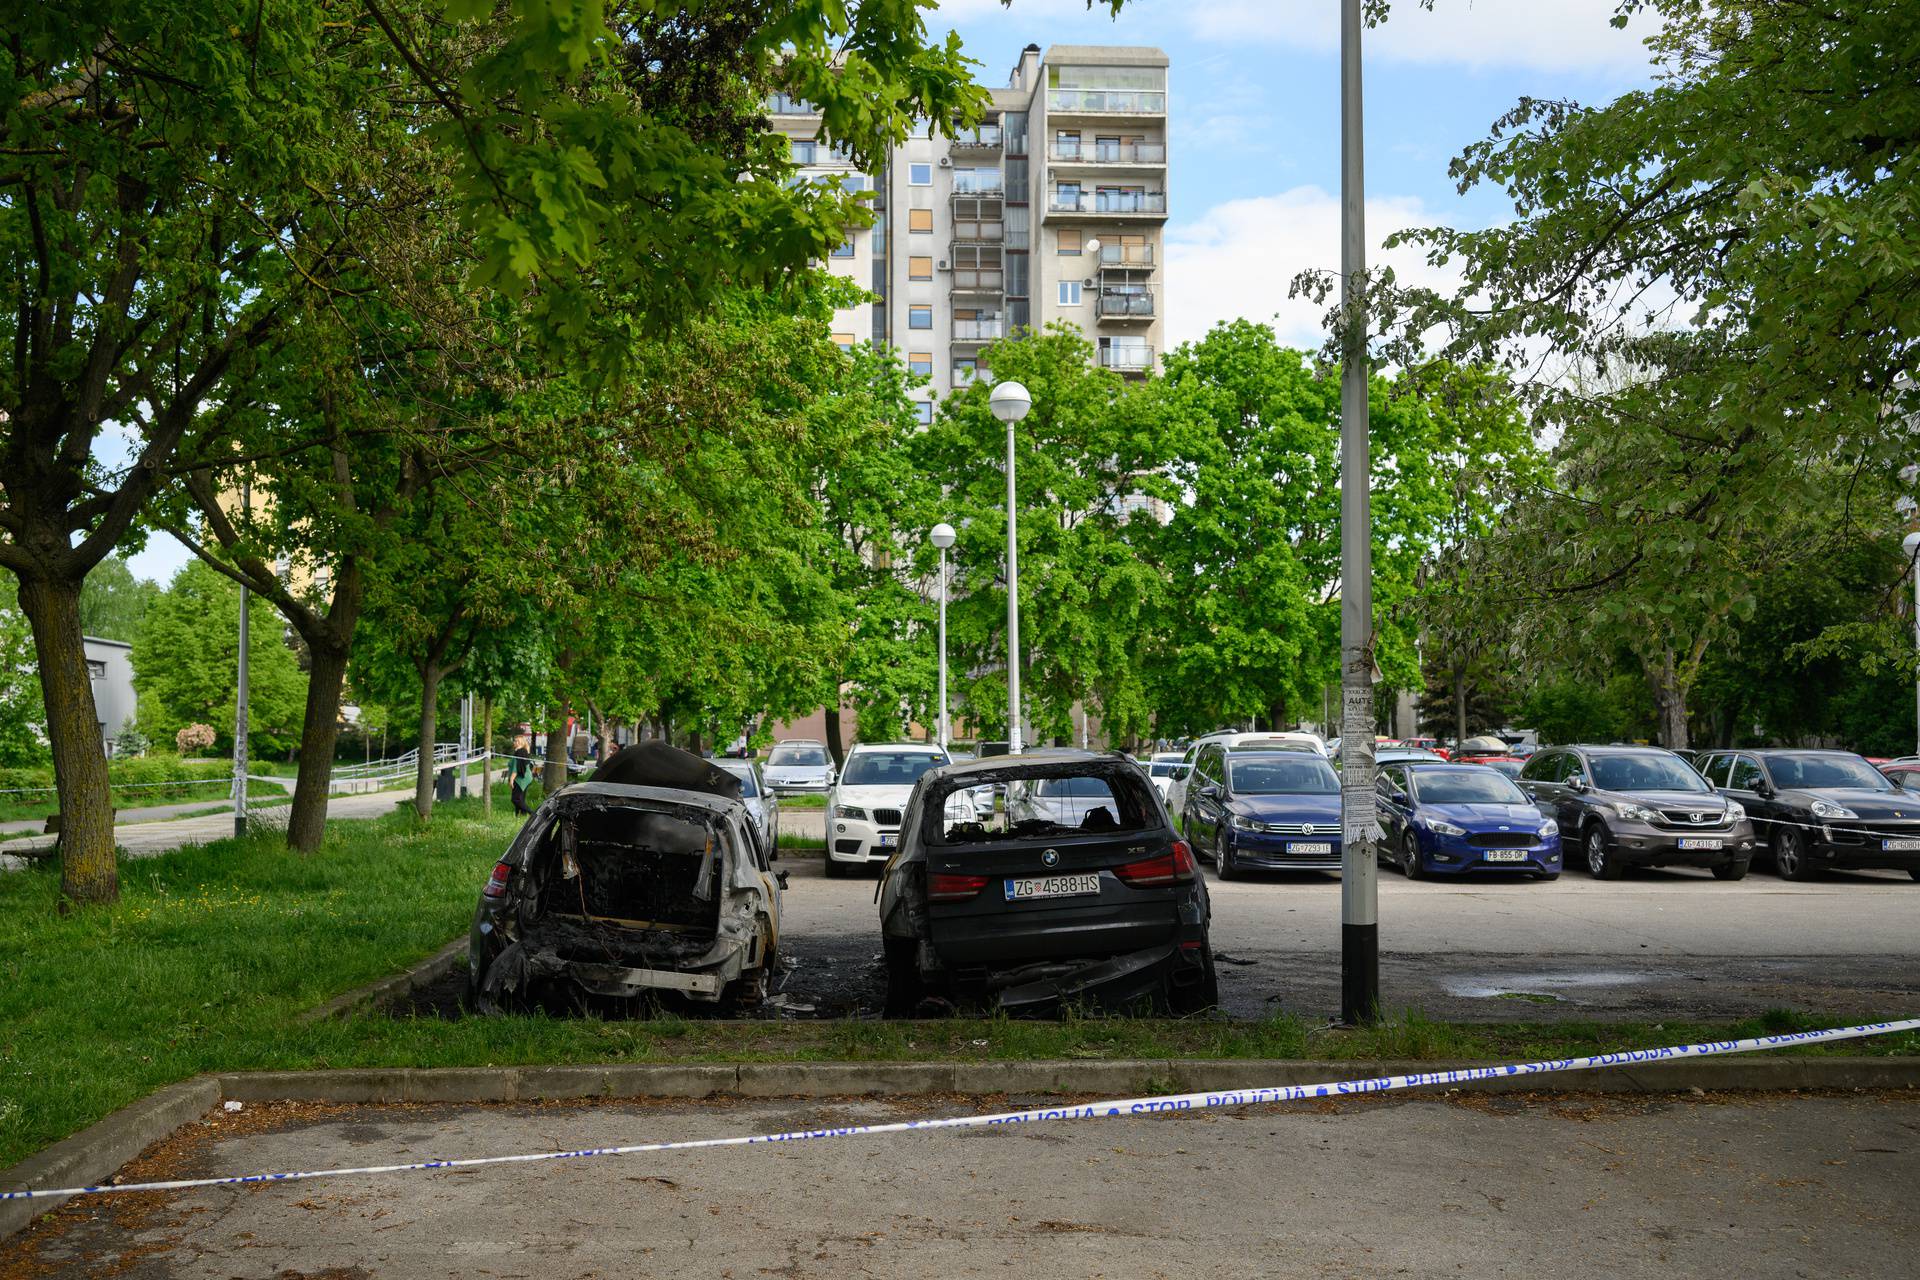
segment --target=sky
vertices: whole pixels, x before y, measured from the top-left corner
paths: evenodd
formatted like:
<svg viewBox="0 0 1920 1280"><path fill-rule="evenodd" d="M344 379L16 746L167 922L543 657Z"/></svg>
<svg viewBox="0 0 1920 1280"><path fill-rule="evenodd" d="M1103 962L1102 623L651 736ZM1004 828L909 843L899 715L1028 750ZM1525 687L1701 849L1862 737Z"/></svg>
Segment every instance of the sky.
<svg viewBox="0 0 1920 1280"><path fill-rule="evenodd" d="M1271 323L1283 341L1311 349L1321 343L1321 307L1286 297L1290 281L1304 268L1337 269L1339 258L1338 0L1129 0L1116 19L1101 0L1090 10L1083 0L943 0L928 22L936 39L957 30L982 85L1003 85L1024 44L1154 44L1169 54L1169 206L1163 286L1169 345L1198 338L1220 321L1243 316ZM1436 0L1430 12L1413 0L1395 0L1390 20L1364 37L1367 228L1371 262L1390 262L1404 279L1444 284L1444 277L1407 250L1381 255L1379 242L1403 227L1443 224L1467 228L1496 224L1511 212L1499 191L1456 192L1448 162L1523 96L1601 103L1650 80L1644 21L1621 31L1608 25L1616 0ZM172 537L158 533L130 561L135 574L166 582L190 556Z"/></svg>

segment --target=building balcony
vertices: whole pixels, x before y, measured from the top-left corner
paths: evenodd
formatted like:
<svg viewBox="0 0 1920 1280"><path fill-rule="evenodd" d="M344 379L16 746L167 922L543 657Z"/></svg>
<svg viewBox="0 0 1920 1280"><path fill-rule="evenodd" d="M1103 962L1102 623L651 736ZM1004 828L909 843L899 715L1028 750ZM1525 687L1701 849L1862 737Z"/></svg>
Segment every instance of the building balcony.
<svg viewBox="0 0 1920 1280"><path fill-rule="evenodd" d="M1085 192L1076 196L1060 194L1056 189L1048 198L1048 213L1058 215L1078 215L1094 217L1124 217L1128 216L1165 217L1167 209L1166 194L1160 191L1138 192Z"/></svg>
<svg viewBox="0 0 1920 1280"><path fill-rule="evenodd" d="M1057 140L1049 146L1048 157L1054 163L1092 165L1131 165L1164 166L1166 162L1166 147L1163 143L1065 142Z"/></svg>
<svg viewBox="0 0 1920 1280"><path fill-rule="evenodd" d="M974 128L957 131L950 141L949 150L955 154L999 153L1003 145L1003 130L999 124L982 124Z"/></svg>
<svg viewBox="0 0 1920 1280"><path fill-rule="evenodd" d="M1150 244L1116 244L1102 243L1098 259L1102 268L1145 268L1154 265L1154 246Z"/></svg>
<svg viewBox="0 0 1920 1280"><path fill-rule="evenodd" d="M952 322L952 341L957 342L982 342L999 340L1005 336L1006 326L1004 318L964 320L957 319Z"/></svg>
<svg viewBox="0 0 1920 1280"><path fill-rule="evenodd" d="M952 228L953 240L973 243L1000 243L1004 241L1004 223L996 217L993 221L954 221Z"/></svg>
<svg viewBox="0 0 1920 1280"><path fill-rule="evenodd" d="M996 173L990 176L983 176L979 174L955 172L951 194L955 199L968 196L990 197L1004 200L1005 188L1003 175Z"/></svg>
<svg viewBox="0 0 1920 1280"><path fill-rule="evenodd" d="M1004 271L1000 268L954 267L951 272L952 279L951 291L956 294L977 294L984 293L998 295L1004 293Z"/></svg>
<svg viewBox="0 0 1920 1280"><path fill-rule="evenodd" d="M1154 364L1154 354L1152 346L1145 343L1124 347L1102 347L1097 354L1100 367L1124 373L1143 373L1152 369Z"/></svg>
<svg viewBox="0 0 1920 1280"><path fill-rule="evenodd" d="M1050 114L1111 115L1166 115L1166 95L1164 91L1127 90L1053 89L1047 92L1047 109Z"/></svg>
<svg viewBox="0 0 1920 1280"><path fill-rule="evenodd" d="M1154 297L1151 290L1145 289L1122 291L1102 289L1095 299L1095 315L1103 321L1126 321L1149 322L1155 317Z"/></svg>

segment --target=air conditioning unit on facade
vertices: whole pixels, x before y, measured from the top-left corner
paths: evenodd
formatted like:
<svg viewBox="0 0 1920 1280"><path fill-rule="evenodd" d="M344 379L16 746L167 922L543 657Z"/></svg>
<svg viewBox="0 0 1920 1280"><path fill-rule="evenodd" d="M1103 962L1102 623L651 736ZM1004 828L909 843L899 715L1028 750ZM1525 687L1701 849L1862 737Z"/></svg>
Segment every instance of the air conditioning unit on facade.
<svg viewBox="0 0 1920 1280"><path fill-rule="evenodd" d="M946 272L952 270L949 261L945 259L942 259L937 262L937 271Z"/></svg>
<svg viewBox="0 0 1920 1280"><path fill-rule="evenodd" d="M938 160L938 166L942 168L952 168L953 164L950 156L941 156Z"/></svg>

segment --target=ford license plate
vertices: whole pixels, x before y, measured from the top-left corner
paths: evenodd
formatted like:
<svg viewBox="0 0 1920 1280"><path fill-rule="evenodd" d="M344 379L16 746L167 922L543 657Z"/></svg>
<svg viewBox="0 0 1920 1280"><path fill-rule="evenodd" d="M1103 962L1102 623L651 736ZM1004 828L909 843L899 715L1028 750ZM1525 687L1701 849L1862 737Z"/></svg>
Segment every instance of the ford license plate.
<svg viewBox="0 0 1920 1280"><path fill-rule="evenodd" d="M1915 851L1920 851L1920 838L1906 837L1908 838L1891 838L1883 839L1881 843L1883 851L1898 851L1902 852Z"/></svg>
<svg viewBox="0 0 1920 1280"><path fill-rule="evenodd" d="M1489 850L1483 852L1483 860L1487 862L1506 863L1515 863L1527 861L1528 855L1526 850Z"/></svg>
<svg viewBox="0 0 1920 1280"><path fill-rule="evenodd" d="M1683 851L1692 850L1721 850L1725 842L1719 838L1695 837L1678 839L1678 848Z"/></svg>
<svg viewBox="0 0 1920 1280"><path fill-rule="evenodd" d="M1292 841L1287 844L1286 850L1289 854L1306 855L1331 855L1333 851L1332 842L1310 842Z"/></svg>
<svg viewBox="0 0 1920 1280"><path fill-rule="evenodd" d="M1009 878L1004 881L1005 898L1009 901L1094 895L1100 893L1100 878L1098 873L1079 874L1034 878Z"/></svg>

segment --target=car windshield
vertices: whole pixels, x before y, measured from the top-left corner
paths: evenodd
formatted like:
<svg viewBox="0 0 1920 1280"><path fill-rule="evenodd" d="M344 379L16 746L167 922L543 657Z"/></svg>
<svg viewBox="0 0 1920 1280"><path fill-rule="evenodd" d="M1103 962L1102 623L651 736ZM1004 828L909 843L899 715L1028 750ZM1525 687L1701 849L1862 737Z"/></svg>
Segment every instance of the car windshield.
<svg viewBox="0 0 1920 1280"><path fill-rule="evenodd" d="M857 753L849 759L839 781L845 786L894 786L911 787L924 773L944 762L937 753L917 751L875 751Z"/></svg>
<svg viewBox="0 0 1920 1280"><path fill-rule="evenodd" d="M1767 764L1776 786L1783 788L1820 789L1848 788L1883 792L1892 790L1891 784L1872 766L1860 758L1810 754L1767 757Z"/></svg>
<svg viewBox="0 0 1920 1280"><path fill-rule="evenodd" d="M824 747L816 745L787 743L776 745L770 753L767 763L774 766L824 766L828 764L828 756Z"/></svg>
<svg viewBox="0 0 1920 1280"><path fill-rule="evenodd" d="M1677 792L1705 792L1709 789L1703 778L1692 768L1679 758L1663 753L1648 752L1598 755L1591 758L1592 783L1597 789L1618 792L1670 791Z"/></svg>
<svg viewBox="0 0 1920 1280"><path fill-rule="evenodd" d="M1151 776L1162 777L1171 777L1180 764L1176 759L1167 761L1157 761L1150 764L1149 771Z"/></svg>
<svg viewBox="0 0 1920 1280"><path fill-rule="evenodd" d="M1411 779L1413 797L1420 803L1441 805L1454 804L1527 804L1528 800L1515 784L1506 777L1490 770L1434 770L1413 772Z"/></svg>
<svg viewBox="0 0 1920 1280"><path fill-rule="evenodd" d="M1233 759L1229 763L1229 786L1234 793L1244 795L1281 794L1330 794L1339 792L1339 778L1325 761L1311 756L1302 755L1296 758Z"/></svg>

